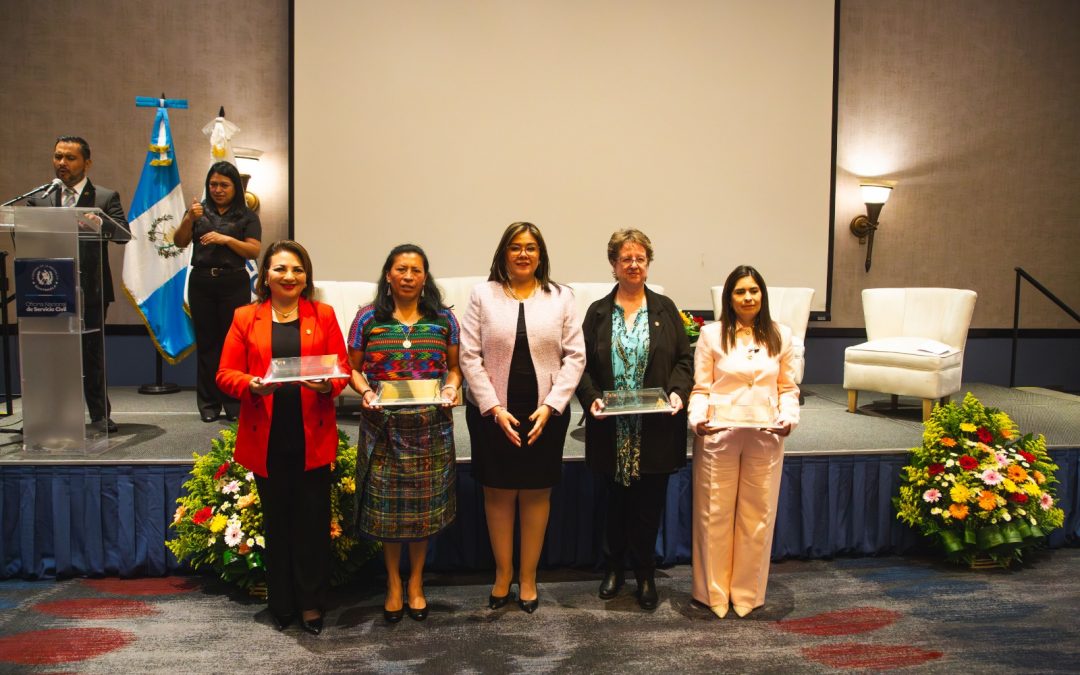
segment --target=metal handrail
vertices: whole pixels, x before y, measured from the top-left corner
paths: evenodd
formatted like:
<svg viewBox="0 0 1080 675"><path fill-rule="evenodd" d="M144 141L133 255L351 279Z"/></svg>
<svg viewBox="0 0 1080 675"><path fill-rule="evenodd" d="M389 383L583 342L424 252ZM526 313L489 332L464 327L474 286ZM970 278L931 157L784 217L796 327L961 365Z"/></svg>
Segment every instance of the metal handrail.
<svg viewBox="0 0 1080 675"><path fill-rule="evenodd" d="M1067 305L1021 267L1016 267L1015 293L1014 300L1014 314L1012 340L1012 348L1009 387L1015 386L1015 378L1016 362L1019 333L1019 324L1021 289L1021 279L1026 280L1045 296L1076 321L1080 323L1080 314Z"/></svg>

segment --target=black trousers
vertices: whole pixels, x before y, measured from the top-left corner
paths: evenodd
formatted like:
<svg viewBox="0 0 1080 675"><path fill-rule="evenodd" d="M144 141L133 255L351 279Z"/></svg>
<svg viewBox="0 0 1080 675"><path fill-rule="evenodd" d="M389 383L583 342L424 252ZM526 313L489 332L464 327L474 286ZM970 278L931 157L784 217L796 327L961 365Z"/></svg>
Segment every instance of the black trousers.
<svg viewBox="0 0 1080 675"><path fill-rule="evenodd" d="M222 348L236 309L250 302L250 286L246 269L229 270L214 277L207 269L192 268L188 288L188 300L197 347L197 376L196 385L197 403L200 413L215 415L223 409L227 414L238 416L240 401L226 395L216 386L216 375L220 362Z"/></svg>
<svg viewBox="0 0 1080 675"><path fill-rule="evenodd" d="M269 477L255 476L256 483L263 509L263 522L266 541L266 560L268 584L268 606L274 614L283 617L311 609L323 611L330 570L330 495L331 473L329 465L304 472L302 454L297 462L290 458L268 468Z"/></svg>
<svg viewBox="0 0 1080 675"><path fill-rule="evenodd" d="M107 391L103 336L105 320L109 303L100 304L91 301L84 304L83 311L85 328L98 330L83 333L81 339L84 394L88 411L92 421L97 421L109 416L111 409L107 395Z"/></svg>
<svg viewBox="0 0 1080 675"><path fill-rule="evenodd" d="M638 581L653 576L656 564L654 550L665 503L669 474L642 474L640 479L631 481L631 486L625 486L609 480L608 505L606 527L605 553L608 569L621 571L625 566L627 554L630 554L632 568Z"/></svg>

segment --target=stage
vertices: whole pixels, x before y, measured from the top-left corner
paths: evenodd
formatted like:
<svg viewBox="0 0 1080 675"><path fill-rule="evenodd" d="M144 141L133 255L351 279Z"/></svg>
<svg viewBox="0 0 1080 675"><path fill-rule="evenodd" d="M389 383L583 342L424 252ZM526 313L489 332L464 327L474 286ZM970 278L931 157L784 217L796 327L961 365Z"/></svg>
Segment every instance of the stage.
<svg viewBox="0 0 1080 675"><path fill-rule="evenodd" d="M122 576L159 575L182 569L162 544L195 453L204 453L227 422L201 423L191 390L160 396L139 395L135 388L111 388L110 396L119 430L103 453L89 457L23 453L17 434L2 434L0 451L0 578L114 574ZM805 385L801 424L788 440L773 559L902 553L923 544L914 532L896 520L891 504L908 449L921 441L920 402L902 398L899 410L889 410L887 395L862 393L859 414L846 413L846 392L838 385ZM1049 539L1052 547L1078 541L1080 533L1080 398L1043 389L1015 389L970 383L961 390L973 392L984 404L1006 410L1024 432L1042 433L1059 468L1058 500L1066 512L1066 524ZM563 482L553 491L551 519L542 563L547 566L593 567L599 560L599 533L603 518L603 484L584 466L584 428L576 426L582 412L576 404L564 454ZM480 487L472 479L469 464L469 440L462 407L455 410L458 459L458 520L431 546L429 566L442 571L491 567ZM665 518L656 546L664 564L685 563L690 559L690 470L688 465L670 480ZM355 442L358 424L355 407L339 407L339 425ZM0 428L19 428L21 421L17 400L13 417L0 418Z"/></svg>

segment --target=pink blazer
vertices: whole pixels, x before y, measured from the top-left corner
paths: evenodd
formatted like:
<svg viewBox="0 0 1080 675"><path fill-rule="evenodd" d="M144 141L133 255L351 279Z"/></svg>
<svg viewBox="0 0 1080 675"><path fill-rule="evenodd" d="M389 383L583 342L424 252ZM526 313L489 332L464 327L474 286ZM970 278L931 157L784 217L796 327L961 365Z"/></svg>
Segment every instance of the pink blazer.
<svg viewBox="0 0 1080 675"><path fill-rule="evenodd" d="M694 385L688 405L688 420L692 427L707 418L710 395L728 399L731 403L747 405L769 404L778 413L778 423L790 422L793 427L798 424L800 415L798 386L795 382L795 370L791 340L792 332L785 324L775 324L781 335L781 349L778 355L769 357L763 346L751 361L741 349L731 353L723 352L721 325L719 321L703 326L698 340L695 353Z"/></svg>
<svg viewBox="0 0 1080 675"><path fill-rule="evenodd" d="M506 406L509 370L516 338L518 301L507 296L500 283L488 281L474 287L460 325L460 366L468 385L468 399L486 415L496 405ZM568 287L553 285L550 294L539 290L525 302L525 318L531 356L537 376L538 400L560 414L566 409L584 370L585 362L584 341L573 294Z"/></svg>

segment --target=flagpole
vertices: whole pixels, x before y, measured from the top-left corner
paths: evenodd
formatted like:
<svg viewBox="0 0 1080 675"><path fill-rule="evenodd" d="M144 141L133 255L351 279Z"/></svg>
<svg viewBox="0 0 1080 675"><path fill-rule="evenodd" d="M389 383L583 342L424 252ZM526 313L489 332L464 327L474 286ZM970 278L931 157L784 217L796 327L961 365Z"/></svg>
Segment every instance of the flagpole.
<svg viewBox="0 0 1080 675"><path fill-rule="evenodd" d="M156 373L155 382L141 385L137 392L141 394L154 395L178 393L180 389L179 385L169 382L163 382L163 368L164 360L156 347L154 351L156 359L155 369Z"/></svg>

